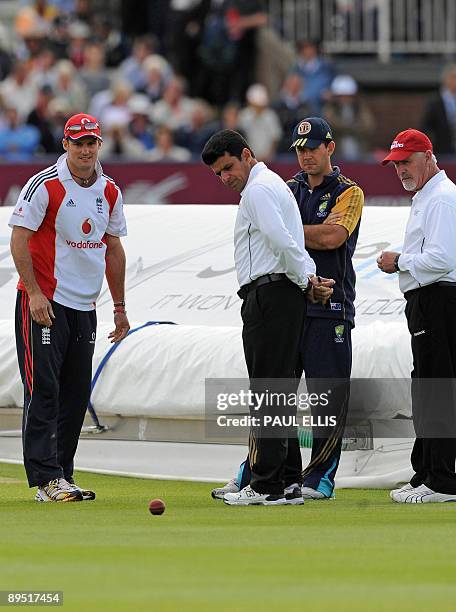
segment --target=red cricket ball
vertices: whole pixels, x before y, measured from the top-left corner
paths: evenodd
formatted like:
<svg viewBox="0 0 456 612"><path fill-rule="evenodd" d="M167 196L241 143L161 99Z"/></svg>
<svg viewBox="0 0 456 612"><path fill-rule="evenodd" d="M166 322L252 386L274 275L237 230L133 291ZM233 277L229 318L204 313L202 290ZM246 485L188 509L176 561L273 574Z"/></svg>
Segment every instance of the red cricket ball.
<svg viewBox="0 0 456 612"><path fill-rule="evenodd" d="M166 507L164 501L160 499L154 499L149 502L149 510L151 514L156 515L160 515L164 513Z"/></svg>

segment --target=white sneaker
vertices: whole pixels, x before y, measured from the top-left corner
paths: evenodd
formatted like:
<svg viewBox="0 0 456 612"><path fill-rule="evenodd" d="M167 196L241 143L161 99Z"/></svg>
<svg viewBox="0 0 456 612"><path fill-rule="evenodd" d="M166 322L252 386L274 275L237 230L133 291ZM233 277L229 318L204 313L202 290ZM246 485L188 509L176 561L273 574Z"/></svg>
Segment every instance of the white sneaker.
<svg viewBox="0 0 456 612"><path fill-rule="evenodd" d="M287 505L288 503L284 493L280 494L259 493L255 491L248 485L236 493L226 493L223 499L225 503L229 505L247 506L250 505Z"/></svg>
<svg viewBox="0 0 456 612"><path fill-rule="evenodd" d="M43 488L39 487L36 493L35 497L35 501L42 502L53 502L54 500L49 497L46 493Z"/></svg>
<svg viewBox="0 0 456 612"><path fill-rule="evenodd" d="M62 478L51 480L50 482L39 487L34 499L39 502L67 502L82 501L83 497L81 491Z"/></svg>
<svg viewBox="0 0 456 612"><path fill-rule="evenodd" d="M227 483L222 487L213 489L211 495L213 499L224 499L224 495L228 493L239 493L240 489L236 479L234 478Z"/></svg>
<svg viewBox="0 0 456 612"><path fill-rule="evenodd" d="M301 489L302 495L304 500L329 500L327 499L335 500L335 495L333 491L329 497L323 493L315 489L308 487L302 486Z"/></svg>
<svg viewBox="0 0 456 612"><path fill-rule="evenodd" d="M419 486L404 491L400 491L391 495L393 501L400 503L422 503L445 502L456 502L456 495L452 495L443 493L436 492L427 487L427 486L423 484Z"/></svg>
<svg viewBox="0 0 456 612"><path fill-rule="evenodd" d="M412 490L414 487L409 483L407 483L401 487L390 491L390 496L392 500L393 498L393 494L400 493L400 492Z"/></svg>

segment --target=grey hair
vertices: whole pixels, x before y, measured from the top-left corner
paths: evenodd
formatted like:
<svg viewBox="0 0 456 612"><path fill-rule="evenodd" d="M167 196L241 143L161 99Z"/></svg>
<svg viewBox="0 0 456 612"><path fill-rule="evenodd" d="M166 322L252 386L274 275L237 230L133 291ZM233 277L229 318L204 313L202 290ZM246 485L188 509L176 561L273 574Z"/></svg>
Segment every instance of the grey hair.
<svg viewBox="0 0 456 612"><path fill-rule="evenodd" d="M432 153L431 161L437 164L437 159L434 153ZM420 156L425 155L425 152L415 152L415 154Z"/></svg>

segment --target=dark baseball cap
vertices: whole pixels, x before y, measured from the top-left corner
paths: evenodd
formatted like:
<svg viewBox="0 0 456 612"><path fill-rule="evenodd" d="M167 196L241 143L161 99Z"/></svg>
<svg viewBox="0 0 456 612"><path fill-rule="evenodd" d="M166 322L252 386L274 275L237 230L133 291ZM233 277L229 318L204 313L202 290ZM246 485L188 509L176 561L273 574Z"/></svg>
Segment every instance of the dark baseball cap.
<svg viewBox="0 0 456 612"><path fill-rule="evenodd" d="M331 129L328 123L323 119L319 117L309 117L300 121L295 127L293 131L291 148L297 147L316 148L323 142L329 142L333 140Z"/></svg>

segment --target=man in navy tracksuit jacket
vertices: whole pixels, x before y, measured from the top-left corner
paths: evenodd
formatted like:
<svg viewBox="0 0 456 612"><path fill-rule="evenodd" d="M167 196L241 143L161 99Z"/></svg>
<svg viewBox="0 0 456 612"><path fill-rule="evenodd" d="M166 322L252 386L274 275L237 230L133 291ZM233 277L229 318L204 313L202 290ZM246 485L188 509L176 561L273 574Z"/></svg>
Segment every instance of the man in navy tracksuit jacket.
<svg viewBox="0 0 456 612"><path fill-rule="evenodd" d="M302 340L302 363L309 389L316 392L327 390L329 384L314 379L341 379L348 383L334 386L329 406L325 410L326 414L338 416L337 425L333 430L314 430L311 461L303 472L303 493L306 498L330 498L333 494L335 474L340 460L342 437L348 405L352 357L351 330L354 325L355 274L352 259L357 241L364 198L362 190L352 181L341 174L339 168L331 166L330 158L334 148L330 127L323 119L310 118L299 123L294 130L292 146L296 151L301 170L288 184L296 197L303 221L306 247L316 264L317 273L322 276L331 276L336 282L328 307L318 304L309 304ZM325 136L323 142L314 148L321 136Z"/></svg>
<svg viewBox="0 0 456 612"><path fill-rule="evenodd" d="M302 488L304 499L328 499L333 497L334 480L340 458L343 432L348 405L352 357L351 332L354 325L355 273L351 262L357 241L364 198L363 192L357 184L342 175L339 168L331 166L331 156L335 148L330 126L320 117L309 117L299 122L294 130L291 147L295 149L301 170L288 183L296 198L303 222L306 248L315 262L318 275L335 279L334 292L328 305L309 303L301 344L302 365L310 393L327 391L328 385L323 379L340 379L332 388L329 405L325 409L325 414L337 416L337 424L333 429L313 427L312 459L303 472ZM250 473L248 459L241 467L238 476L225 486L212 492L213 497L224 497L222 492L245 486L249 481Z"/></svg>

